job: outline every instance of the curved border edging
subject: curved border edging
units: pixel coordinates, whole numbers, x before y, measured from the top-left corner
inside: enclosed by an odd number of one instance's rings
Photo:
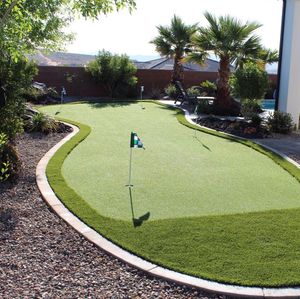
[[[68,135],[45,154],[38,164],[36,171],[36,176],[37,184],[43,198],[53,211],[61,218],[71,226],[84,237],[93,243],[98,247],[121,260],[137,268],[142,270],[151,275],[177,283],[204,290],[233,296],[259,298],[298,298],[300,295],[300,288],[283,288],[279,289],[273,288],[244,287],[239,286],[223,284],[194,277],[163,268],[145,260],[126,251],[105,238],[84,223],[67,209],[61,201],[56,196],[48,182],[46,174],[46,169],[50,160],[61,147],[79,133],[79,129],[73,125],[69,125],[73,128],[73,132]]]
[[[178,122],[183,125],[195,130],[195,129],[208,134],[218,137],[223,138],[237,142],[249,147],[265,155],[271,159],[285,170],[296,179],[297,179],[300,184],[300,164],[293,160],[283,153],[279,151],[261,143],[257,141],[251,140],[226,133],[217,131],[213,129],[204,127],[192,121],[190,114],[187,110],[177,106],[168,103],[160,102],[161,105],[167,106],[172,109],[179,110],[182,115],[177,115]]]
[[[254,141],[246,139],[247,138],[239,137],[223,132],[219,132],[215,130],[210,128],[204,127],[192,121],[190,117],[190,113],[185,109],[178,107],[175,108],[179,109],[184,112],[186,120],[192,125],[202,129],[206,131],[210,131],[214,133],[221,134],[230,138],[237,139],[235,140],[245,141],[256,144],[263,148],[272,152],[283,158],[287,161],[295,166],[300,169],[300,164],[299,164],[285,154],[277,150],[258,141]],[[247,145],[243,143],[243,144],[247,146]]]

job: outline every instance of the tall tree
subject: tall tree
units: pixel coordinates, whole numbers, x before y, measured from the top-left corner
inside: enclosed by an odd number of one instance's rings
[[[21,84],[19,74],[16,70],[21,69],[24,74],[26,67],[26,63],[25,54],[38,49],[56,50],[61,48],[70,40],[71,36],[65,33],[64,29],[73,20],[78,16],[95,19],[102,13],[106,14],[119,9],[127,7],[130,11],[135,8],[135,0],[30,0],[1,0],[0,3],[0,100],[0,114],[5,115],[5,119],[0,117],[1,121],[1,127],[12,127],[11,123],[15,118],[16,122],[21,119],[20,114],[20,110],[16,105],[20,99],[21,89],[31,84],[31,79]]]
[[[86,18],[97,18],[101,13],[106,14],[111,12],[115,9],[119,10],[126,7],[131,10],[135,8],[135,0],[95,0],[91,1],[87,0],[47,0],[43,1],[39,0],[1,0],[0,7],[0,52],[4,51],[15,59],[22,53],[39,48],[54,49],[60,48],[72,37],[64,32],[64,28],[69,25],[72,20],[77,16],[82,16]]]
[[[215,101],[215,108],[217,113],[224,113],[228,114],[232,111],[234,104],[230,96],[229,78],[231,73],[230,66],[238,61],[242,57],[256,57],[262,48],[260,38],[254,34],[254,31],[262,26],[255,22],[249,22],[243,23],[239,20],[230,16],[224,16],[216,17],[208,12],[206,12],[205,16],[208,22],[208,27],[199,27],[199,32],[193,37],[192,41],[194,52],[188,59],[199,62],[203,62],[203,58],[212,53],[220,59],[217,86],[217,97]]]
[[[197,30],[197,24],[191,25],[186,25],[179,16],[174,15],[171,21],[171,26],[157,26],[159,34],[155,39],[150,42],[156,46],[156,50],[163,56],[175,59],[174,60],[174,64],[172,76],[172,82],[179,81],[183,81],[183,68],[182,63],[184,58],[186,54],[191,52],[191,39]]]

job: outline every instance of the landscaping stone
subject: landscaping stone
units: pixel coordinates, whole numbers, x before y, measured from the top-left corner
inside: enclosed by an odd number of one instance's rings
[[[206,117],[200,117],[193,119],[196,124],[219,131],[245,138],[251,139],[256,138],[267,138],[270,134],[268,130],[261,127],[257,127],[253,126],[250,122],[238,120],[234,120],[224,119],[217,117],[211,116]]]

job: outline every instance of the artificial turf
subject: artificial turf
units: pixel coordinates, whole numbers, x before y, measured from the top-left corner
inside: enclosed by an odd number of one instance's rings
[[[50,163],[47,172],[51,184],[56,192],[71,210],[86,222],[120,245],[150,260],[176,270],[209,279],[244,285],[269,286],[299,285],[300,275],[297,265],[299,261],[299,242],[297,238],[300,228],[297,220],[300,213],[298,209],[286,209],[299,206],[299,182],[267,157],[239,143],[198,132],[195,139],[191,130],[178,124],[173,110],[166,110],[154,104],[143,104],[147,109],[141,109],[138,104],[116,106],[112,105],[88,104],[64,106],[61,116],[86,123],[93,128],[91,135],[76,148],[66,160],[62,171],[69,187],[62,180],[60,170],[63,160],[74,146],[90,132],[86,126],[81,129],[82,136],[75,139],[60,150]],[[147,147],[146,151],[139,150],[134,153],[136,164],[157,169],[167,167],[174,158],[177,166],[167,173],[170,177],[165,179],[159,172],[156,179],[167,185],[164,190],[150,180],[151,192],[141,189],[136,191],[138,185],[149,181],[138,177],[145,175],[145,171],[135,172],[135,186],[132,195],[135,219],[149,211],[151,217],[139,227],[132,226],[128,190],[124,186],[124,174],[121,179],[115,179],[112,169],[107,171],[115,185],[122,181],[122,188],[128,193],[123,197],[124,205],[115,202],[111,193],[107,193],[108,200],[104,200],[105,192],[96,199],[102,202],[99,206],[92,203],[70,180],[69,175],[80,175],[81,179],[78,184],[86,184],[85,175],[91,181],[97,179],[98,167],[103,170],[119,156],[115,153],[122,150],[122,146],[115,148],[116,144],[125,142],[128,147],[128,133],[130,129],[139,131]],[[204,171],[218,189],[219,201],[216,195],[210,200],[210,192],[202,192],[211,182],[201,175]],[[146,192],[153,200],[152,205],[146,205],[135,196],[139,192]],[[161,146],[151,145],[158,140],[161,145],[164,140],[167,145],[162,153],[164,161],[157,161]],[[190,175],[193,179],[180,194],[178,190]],[[99,183],[104,188],[101,179],[91,183],[90,189],[95,189]],[[111,205],[116,208],[120,204],[120,211],[113,212],[104,205]],[[181,163],[181,159],[192,159],[192,154],[199,156],[188,163]],[[254,192],[259,198],[249,196],[245,204],[244,197]],[[117,176],[123,164],[119,162],[119,168],[113,168]],[[274,192],[274,183],[279,179],[283,180],[284,184],[277,184]],[[56,107],[48,107],[47,111],[54,114]],[[151,160],[150,164],[143,164],[146,157]],[[97,146],[97,156],[90,148]],[[300,174],[293,167],[295,177]],[[148,133],[151,129],[157,133],[152,135]],[[70,169],[74,157],[75,167]],[[227,192],[233,192],[234,196],[227,196]],[[238,193],[231,188],[241,188]],[[94,163],[87,163],[86,156]],[[111,150],[103,151],[102,147],[107,147]],[[167,207],[173,204],[177,209]],[[213,168],[209,167],[210,158]],[[236,159],[241,165],[235,165]],[[279,163],[287,164],[279,159]],[[77,195],[70,186],[82,197]],[[270,189],[265,188],[265,182]]]

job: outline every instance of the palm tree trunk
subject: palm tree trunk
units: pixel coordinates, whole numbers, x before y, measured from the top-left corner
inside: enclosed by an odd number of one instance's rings
[[[179,81],[182,82],[184,77],[183,74],[184,74],[183,67],[181,61],[181,57],[179,55],[175,55],[174,60],[174,64],[172,76],[171,82]]]
[[[217,96],[215,102],[215,108],[217,113],[224,114],[229,114],[233,103],[230,96],[230,88],[229,84],[230,70],[230,62],[229,57],[225,56],[226,57],[221,57],[220,62],[220,66],[218,74],[219,76],[217,82]]]

